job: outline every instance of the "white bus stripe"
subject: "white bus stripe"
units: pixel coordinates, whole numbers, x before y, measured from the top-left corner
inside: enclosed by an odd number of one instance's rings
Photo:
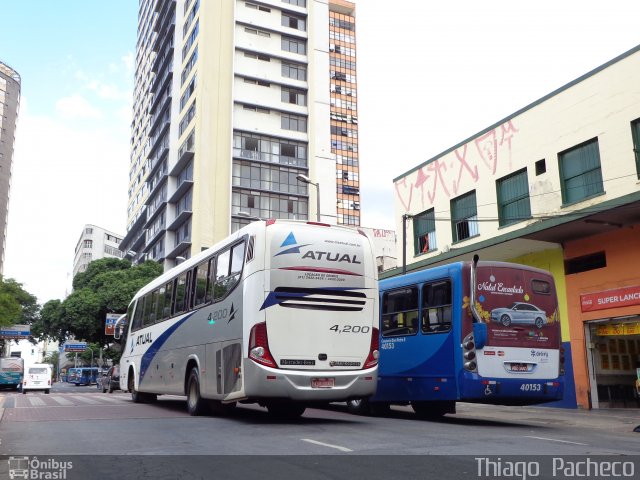
[[[558,442],[585,446],[589,444],[563,440],[550,438],[533,436],[524,436],[524,438],[529,438],[541,440],[552,441]]]
[[[302,439],[303,441],[314,444],[327,447],[336,449],[345,452],[351,452],[354,451],[350,449],[345,447],[329,444],[310,439]]]
[[[50,397],[51,399],[59,404],[64,406],[68,406],[73,405],[73,402],[72,402],[65,398],[60,396],[55,396],[55,395]]]

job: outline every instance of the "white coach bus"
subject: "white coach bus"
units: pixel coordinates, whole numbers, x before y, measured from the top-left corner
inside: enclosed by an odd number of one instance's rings
[[[258,403],[277,416],[301,416],[308,403],[342,401],[370,396],[376,390],[378,353],[378,302],[377,269],[370,239],[360,230],[311,222],[269,220],[253,222],[221,242],[163,274],[138,292],[116,327],[116,337],[123,335],[120,365],[121,389],[130,391],[134,402],[152,402],[161,394],[186,395],[189,414],[199,415],[209,408],[222,413],[238,403]]]

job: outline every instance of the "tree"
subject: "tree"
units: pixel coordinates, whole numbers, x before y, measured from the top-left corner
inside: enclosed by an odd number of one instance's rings
[[[35,328],[39,334],[64,342],[68,338],[72,336],[79,340],[97,344],[101,347],[113,341],[113,337],[104,335],[104,326],[107,313],[124,313],[133,297],[138,290],[162,273],[162,266],[154,261],[148,261],[132,267],[130,261],[111,258],[106,258],[91,262],[85,272],[77,274],[73,281],[74,291],[62,302],[55,300],[45,303],[39,319],[36,323]]]
[[[0,326],[6,326],[16,324],[30,325],[38,318],[39,308],[36,297],[25,290],[22,285],[13,279],[4,279],[0,275]]]
[[[39,318],[39,307],[36,297],[24,290],[22,284],[12,279],[4,279],[0,275],[0,326],[8,326],[16,324],[23,325],[31,325]],[[3,353],[5,341],[0,338],[0,354]]]

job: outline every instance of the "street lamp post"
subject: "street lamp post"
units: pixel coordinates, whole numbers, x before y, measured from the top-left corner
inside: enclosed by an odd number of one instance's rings
[[[317,193],[317,209],[316,216],[317,222],[320,222],[320,193],[319,182],[317,183],[312,182],[307,176],[300,174],[295,178],[300,181],[304,183],[313,185],[316,187]]]
[[[402,249],[403,253],[402,264],[402,274],[406,274],[406,224],[407,220],[413,218],[413,215],[407,214],[402,214]]]

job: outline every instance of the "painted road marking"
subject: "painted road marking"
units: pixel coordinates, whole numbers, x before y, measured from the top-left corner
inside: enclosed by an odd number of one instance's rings
[[[575,442],[557,439],[543,437],[531,436],[524,436],[524,438],[529,438],[542,440],[559,442],[577,445],[581,445],[585,446],[589,444],[583,443]]]
[[[50,398],[59,404],[64,406],[68,406],[75,405],[71,401],[63,397],[59,396],[51,396]]]
[[[43,406],[46,404],[45,403],[41,398],[35,397],[28,397],[28,399],[29,403],[33,406]]]
[[[91,398],[82,396],[71,396],[72,399],[80,402],[89,404],[96,405],[100,404],[100,402]]]
[[[345,452],[351,452],[354,451],[350,449],[345,447],[329,444],[310,439],[302,439],[303,441],[314,444],[327,447],[336,449]]]

